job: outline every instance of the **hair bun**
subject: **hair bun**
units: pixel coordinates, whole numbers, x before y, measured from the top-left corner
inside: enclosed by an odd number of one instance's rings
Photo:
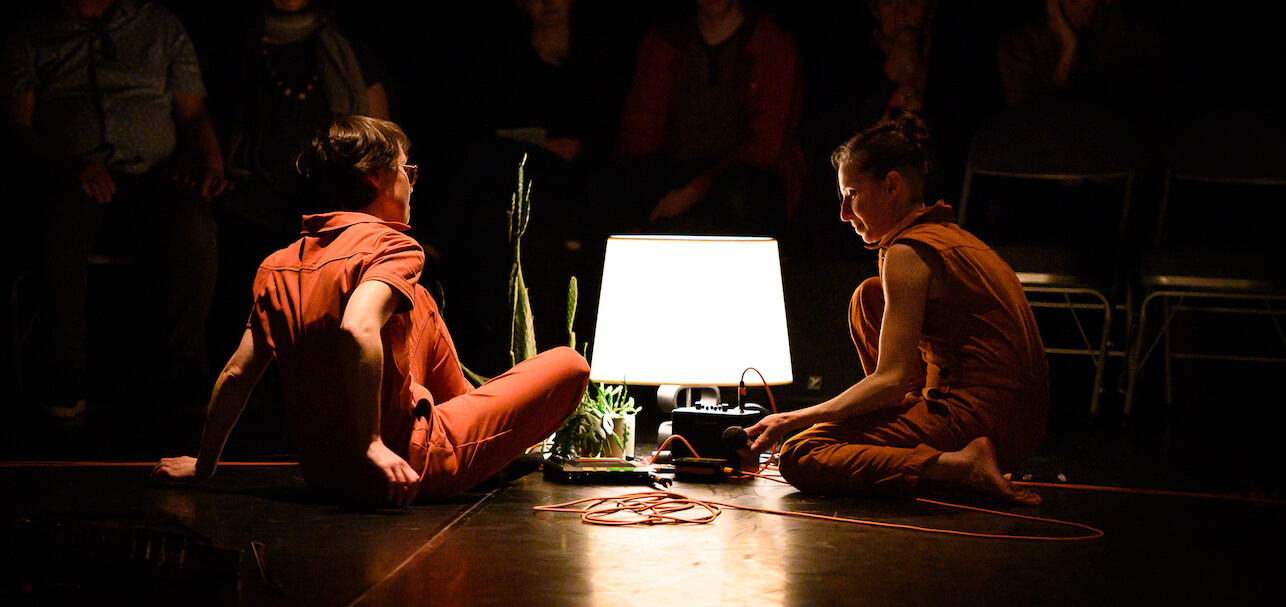
[[[915,114],[904,110],[889,118],[890,126],[908,140],[915,143],[918,147],[923,148],[927,146],[929,135],[927,126],[921,118]]]

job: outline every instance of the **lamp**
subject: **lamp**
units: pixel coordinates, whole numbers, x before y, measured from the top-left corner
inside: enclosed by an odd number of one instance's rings
[[[677,411],[673,397],[684,390],[714,397],[715,402],[689,403],[703,410],[726,411],[731,408],[717,401],[717,386],[737,386],[748,366],[757,369],[769,385],[787,384],[793,381],[777,241],[769,237],[659,236],[612,236],[607,243],[591,366],[591,379],[601,382],[658,385],[658,403],[665,412]],[[701,450],[690,435],[684,437]]]

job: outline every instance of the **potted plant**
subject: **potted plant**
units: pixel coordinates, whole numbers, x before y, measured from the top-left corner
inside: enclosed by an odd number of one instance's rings
[[[580,404],[561,429],[556,432],[547,444],[547,454],[565,457],[621,457],[633,455],[635,416],[639,411],[624,385],[602,385],[591,381]]]

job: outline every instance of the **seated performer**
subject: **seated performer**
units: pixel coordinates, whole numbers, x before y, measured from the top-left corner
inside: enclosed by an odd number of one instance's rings
[[[866,377],[832,399],[804,409],[770,415],[746,431],[752,440],[743,458],[766,451],[791,431],[804,430],[786,441],[781,454],[781,476],[802,491],[829,494],[914,494],[919,481],[959,487],[1016,504],[1035,505],[1042,500],[1037,494],[1015,487],[1001,472],[1032,454],[1044,431],[1048,408],[1048,365],[1033,316],[1015,273],[994,251],[955,224],[953,210],[942,202],[926,207],[922,190],[929,170],[924,124],[917,118],[905,113],[857,134],[833,153],[841,199],[841,215],[880,257],[879,276],[866,279],[855,292],[850,305],[850,328]]]
[[[578,404],[588,381],[588,364],[570,348],[555,348],[520,364],[475,390],[463,377],[454,346],[434,301],[418,283],[424,259],[422,248],[406,234],[416,167],[406,163],[409,141],[395,124],[365,116],[338,117],[300,158],[301,168],[324,203],[337,211],[303,217],[303,238],[265,259],[255,278],[253,310],[240,344],[216,381],[198,457],[163,458],[151,473],[154,479],[197,482],[213,475],[225,443],[252,390],[274,357],[278,362],[289,423],[305,483],[330,499],[406,505],[418,498],[439,498],[469,489],[557,430]]]

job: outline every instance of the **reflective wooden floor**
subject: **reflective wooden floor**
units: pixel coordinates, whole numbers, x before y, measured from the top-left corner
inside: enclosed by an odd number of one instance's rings
[[[533,507],[588,497],[636,492],[647,488],[561,485],[535,474],[496,488],[475,490],[445,504],[369,511],[345,509],[312,501],[291,464],[227,465],[204,487],[176,488],[149,484],[146,465],[44,465],[9,463],[0,468],[0,511],[5,522],[1,604],[390,605],[1031,605],[1135,605],[1284,604],[1286,553],[1286,504],[1260,500],[1042,488],[1045,505],[1007,511],[1087,524],[1105,531],[1101,539],[1068,542],[977,539],[726,510],[710,525],[602,527],[583,524],[576,515],[533,511]],[[1068,536],[1079,530],[896,499],[810,497],[765,479],[711,484],[677,482],[670,490],[692,497],[750,506],[981,533]],[[97,526],[186,529],[222,547],[241,550],[239,577],[211,580],[164,579],[121,559],[86,558],[85,552],[58,549],[58,540],[33,536],[19,521],[87,522]],[[262,572],[250,546],[253,541],[264,544]]]
[[[506,486],[477,489],[445,504],[372,511],[345,509],[313,501],[298,475],[270,374],[254,396],[228,446],[227,459],[264,465],[224,465],[206,486],[175,489],[147,483],[148,461],[195,450],[200,424],[147,397],[145,379],[132,376],[130,358],[116,355],[99,385],[114,388],[115,397],[94,402],[84,424],[70,427],[39,422],[17,404],[0,406],[0,605],[537,605],[544,606],[723,605],[1286,605],[1286,475],[1280,462],[1281,432],[1272,415],[1283,403],[1274,379],[1281,368],[1209,367],[1178,370],[1177,403],[1165,405],[1153,380],[1130,417],[1119,415],[1119,403],[1108,402],[1097,417],[1086,413],[1085,366],[1063,359],[1051,360],[1054,406],[1042,450],[1015,473],[1039,480],[1142,490],[1127,492],[1042,487],[1045,505],[1009,511],[1081,523],[1104,530],[1103,538],[1069,543],[981,539],[727,511],[709,525],[610,528],[585,525],[573,515],[532,511],[535,506],[641,489],[558,485],[534,474]],[[819,498],[764,480],[717,484],[676,483],[672,490],[689,496],[752,506],[973,532],[1066,535],[1074,530],[896,499]],[[168,578],[129,559],[97,559],[66,546],[86,546],[46,531],[57,525],[152,532],[151,538],[198,537],[239,553],[236,577],[206,581]],[[799,365],[826,374],[825,393],[838,391],[835,371],[855,368],[841,334],[834,353],[798,349]],[[639,444],[653,447],[660,414],[642,391]],[[846,297],[796,306],[820,317],[842,319]],[[818,398],[818,393],[778,397],[787,407]],[[261,569],[251,542],[263,544]],[[801,322],[802,334],[824,330]],[[118,463],[110,466],[75,464],[87,461]]]

